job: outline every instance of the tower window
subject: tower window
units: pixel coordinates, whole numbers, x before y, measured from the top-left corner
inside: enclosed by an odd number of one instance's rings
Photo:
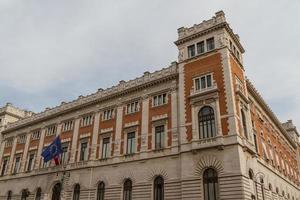
[[[195,55],[195,45],[192,45],[188,46],[188,58],[194,57]]]
[[[212,74],[209,74],[202,76],[194,79],[194,86],[196,91],[202,91],[200,90],[210,89],[212,86]]]
[[[197,43],[197,54],[201,54],[205,52],[205,46],[204,41],[200,41],[202,42]]]
[[[205,106],[199,111],[198,115],[199,129],[200,139],[211,138],[216,136],[215,121],[214,111],[211,107],[207,106]]]
[[[211,50],[215,49],[215,45],[214,38],[210,38],[206,40],[207,47],[207,51],[211,51]]]

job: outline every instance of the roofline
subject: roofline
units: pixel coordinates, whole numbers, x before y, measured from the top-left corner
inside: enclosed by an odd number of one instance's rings
[[[290,138],[288,132],[286,131],[277,117],[259,93],[254,86],[250,81],[249,79],[246,79],[246,81],[248,92],[250,92],[255,99],[257,100],[260,105],[269,116],[274,122],[275,124],[283,134],[285,137],[294,148],[297,148],[297,144]]]
[[[134,91],[143,89],[150,86],[177,78],[178,74],[177,62],[172,62],[171,66],[162,69],[153,73],[145,72],[143,76],[137,78],[126,82],[121,80],[118,85],[104,90],[100,89],[95,93],[85,96],[79,96],[77,99],[67,103],[64,102],[60,105],[53,108],[46,109],[45,111],[36,114],[30,117],[25,118],[15,122],[7,125],[6,129],[2,131],[2,134],[6,134],[11,132],[33,124],[45,121],[49,119],[52,119],[63,114],[69,113],[82,108],[113,98],[126,94],[130,93]]]

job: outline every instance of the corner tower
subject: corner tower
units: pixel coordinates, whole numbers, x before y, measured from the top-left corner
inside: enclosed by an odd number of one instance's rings
[[[180,84],[180,97],[181,113],[185,113],[181,117],[180,121],[182,128],[182,137],[183,143],[199,138],[198,134],[199,128],[195,117],[203,105],[209,105],[214,109],[216,116],[216,135],[234,135],[240,132],[246,132],[241,135],[249,136],[250,130],[243,130],[243,125],[240,116],[245,115],[247,119],[250,117],[247,106],[247,95],[246,86],[243,63],[243,57],[244,49],[240,42],[238,35],[234,33],[227,22],[223,11],[219,11],[211,19],[188,28],[182,27],[178,29],[178,40],[174,43],[177,45],[179,52],[178,58],[180,75],[179,81],[184,84]],[[245,106],[237,104],[237,99],[244,101]],[[241,113],[241,106],[245,107],[245,112]],[[245,119],[243,123],[249,125],[249,120]],[[237,96],[238,92],[242,94]]]
[[[188,28],[182,27],[178,29],[178,40],[174,43],[177,45],[179,53],[178,58],[179,82],[179,112],[181,151],[192,151],[197,159],[204,160],[209,157],[209,160],[216,160],[222,164],[223,168],[218,171],[220,180],[220,196],[224,199],[243,199],[244,191],[237,191],[233,188],[228,187],[228,183],[226,177],[234,175],[236,179],[232,181],[232,184],[242,184],[243,178],[242,172],[244,160],[242,155],[245,151],[250,157],[255,155],[255,150],[252,131],[248,95],[243,64],[243,53],[245,52],[238,35],[234,33],[227,22],[223,11],[218,11],[211,19],[207,20]],[[190,162],[187,157],[183,162],[183,169],[186,162]],[[223,186],[229,188],[222,190]]]

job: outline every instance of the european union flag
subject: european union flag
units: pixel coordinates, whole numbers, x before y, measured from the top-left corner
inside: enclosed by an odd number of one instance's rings
[[[63,151],[61,145],[61,141],[59,136],[57,137],[56,137],[52,143],[43,151],[41,155],[43,156],[44,160],[44,162],[47,162],[60,155]]]

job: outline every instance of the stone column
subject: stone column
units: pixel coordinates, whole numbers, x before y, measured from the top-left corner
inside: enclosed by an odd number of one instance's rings
[[[178,105],[177,96],[177,92],[176,88],[174,88],[171,93],[171,119],[172,129],[171,127],[172,135],[172,147],[177,146],[178,146]]]
[[[97,112],[96,114],[95,112],[94,123],[92,136],[91,147],[91,157],[90,155],[91,160],[96,160],[97,143],[99,134],[100,115],[100,112]]]
[[[28,156],[28,152],[30,140],[31,137],[30,133],[27,133],[25,146],[24,149],[21,162],[20,172],[24,172],[26,169],[26,165]]]
[[[115,139],[115,148],[114,153],[116,156],[120,155],[121,143],[122,124],[123,116],[123,107],[124,106],[120,105],[117,107],[116,116],[116,122]]]
[[[148,96],[144,96],[143,98],[142,105],[142,116],[141,133],[141,152],[146,152],[148,148],[148,135],[149,117],[149,100]]]
[[[15,137],[14,136],[12,149],[9,161],[9,166],[7,172],[7,174],[11,174],[14,161],[15,152],[17,143],[17,137]]]
[[[76,118],[75,120],[74,129],[72,141],[71,148],[70,163],[72,163],[76,162],[76,158],[77,146],[78,140],[79,130],[80,122],[81,118]]]
[[[34,169],[39,169],[41,160],[41,154],[43,149],[44,141],[46,130],[45,126],[44,128],[41,129],[41,134],[39,142],[39,144],[38,148],[35,162]]]

